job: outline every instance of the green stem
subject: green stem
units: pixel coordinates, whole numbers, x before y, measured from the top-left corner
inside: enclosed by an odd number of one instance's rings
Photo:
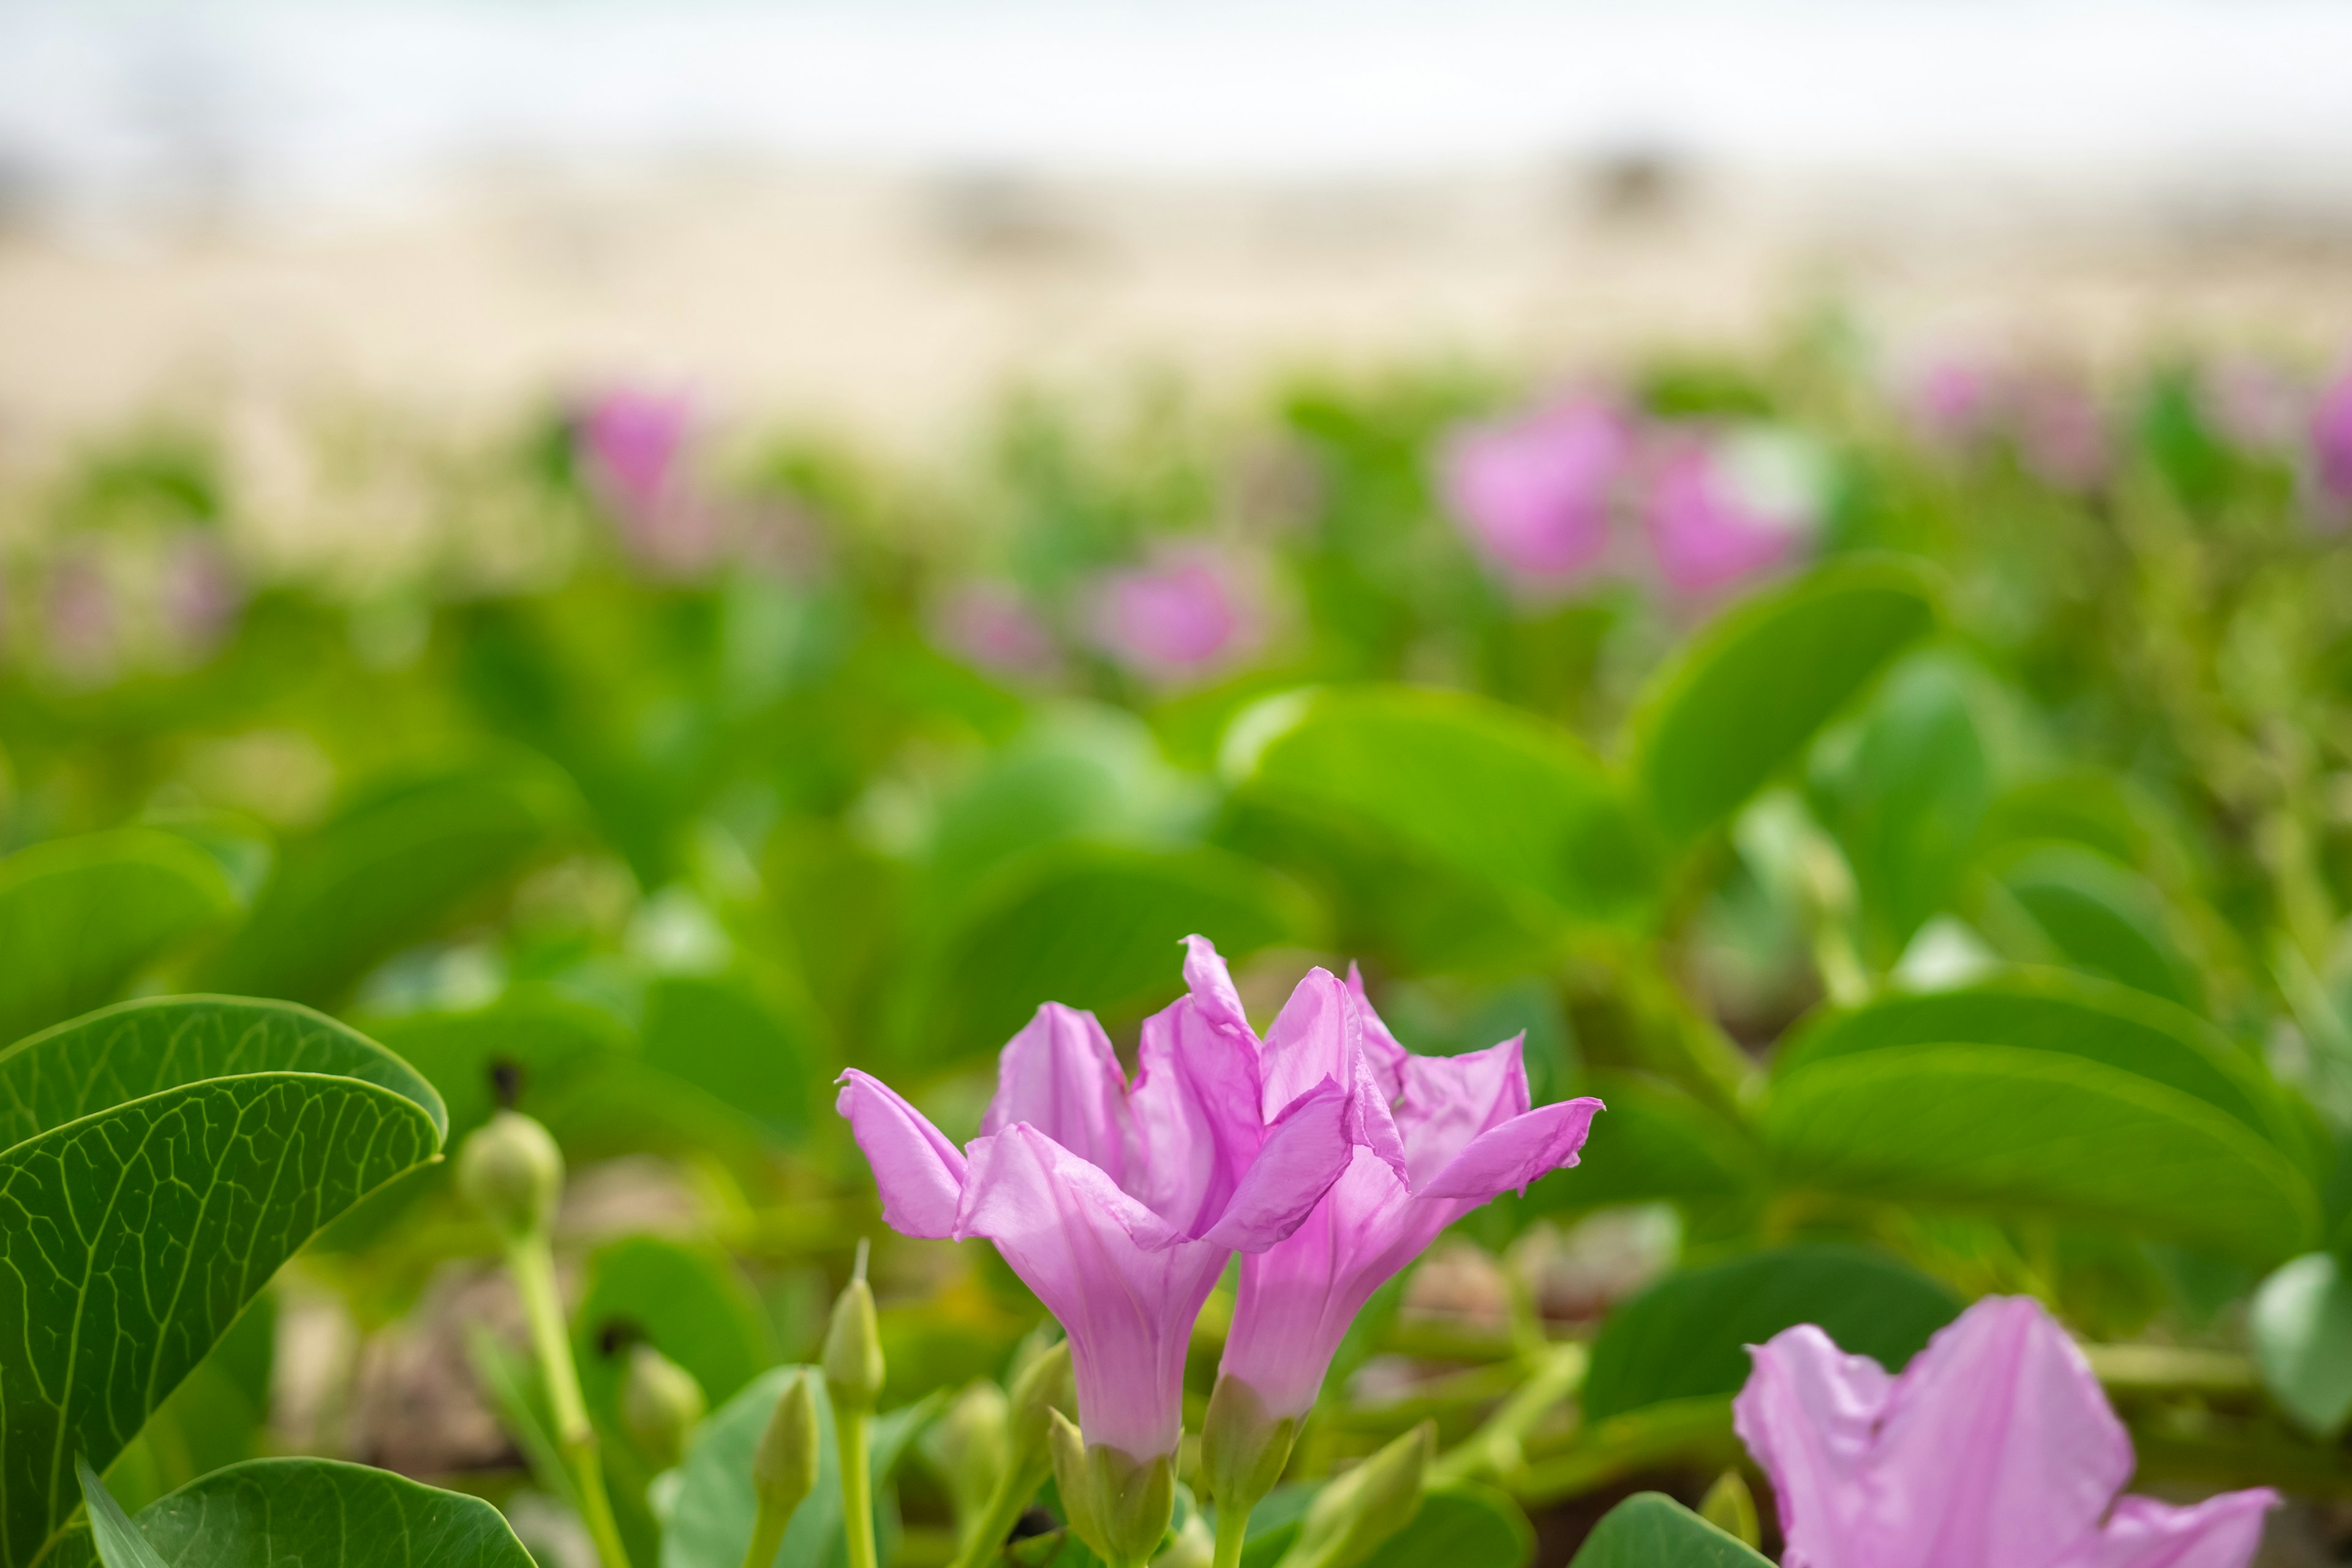
[[[1009,1468],[1000,1479],[984,1510],[964,1528],[961,1544],[950,1568],[981,1568],[1000,1553],[1003,1545],[1050,1472],[1050,1460],[1041,1454]]]
[[[878,1568],[874,1530],[869,1454],[870,1411],[841,1408],[835,1411],[843,1497],[843,1525],[848,1568]]]
[[[753,1532],[743,1561],[742,1568],[771,1568],[781,1547],[790,1521],[791,1513],[761,1506],[757,1513]]]
[[[1236,1568],[1242,1559],[1249,1521],[1249,1510],[1234,1508],[1220,1511],[1217,1520],[1212,1568]]]
[[[1555,1346],[1538,1361],[1523,1384],[1486,1425],[1430,1468],[1429,1485],[1440,1486],[1488,1475],[1507,1478],[1525,1467],[1523,1442],[1546,1415],[1580,1387],[1589,1363],[1588,1347],[1576,1342]]]
[[[554,1424],[556,1446],[576,1488],[581,1513],[604,1568],[630,1568],[605,1489],[594,1431],[587,1416],[556,1283],[551,1248],[543,1233],[517,1241],[509,1249],[507,1261],[522,1306]]]

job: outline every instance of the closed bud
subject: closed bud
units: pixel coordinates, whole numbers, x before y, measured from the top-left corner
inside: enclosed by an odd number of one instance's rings
[[[762,1515],[772,1511],[785,1521],[815,1487],[820,1458],[820,1428],[809,1376],[803,1371],[786,1381],[752,1456],[752,1479],[755,1498]]]
[[[1174,1506],[1174,1456],[1163,1454],[1139,1459],[1103,1444],[1087,1445],[1078,1428],[1057,1410],[1049,1413],[1054,1472],[1072,1531],[1111,1568],[1139,1568],[1151,1560],[1168,1531]]]
[[[871,1410],[882,1391],[886,1371],[876,1308],[871,1290],[861,1271],[842,1292],[835,1306],[823,1352],[823,1365],[828,1391],[837,1410]]]
[[[1274,1418],[1255,1389],[1240,1378],[1221,1375],[1213,1390],[1202,1429],[1201,1455],[1202,1480],[1222,1518],[1231,1512],[1244,1516],[1278,1483],[1298,1429],[1297,1417]]]
[[[705,1393],[694,1376],[647,1343],[631,1345],[620,1393],[620,1410],[625,1428],[657,1473],[678,1464],[693,1432],[708,1412]]]
[[[469,1136],[459,1152],[456,1177],[460,1193],[490,1222],[508,1244],[548,1234],[565,1177],[562,1153],[545,1128],[532,1118],[509,1110],[500,1110],[483,1127]]]
[[[1278,1568],[1354,1568],[1409,1523],[1419,1510],[1434,1447],[1434,1423],[1424,1422],[1325,1486],[1309,1506],[1296,1542],[1279,1561]]]

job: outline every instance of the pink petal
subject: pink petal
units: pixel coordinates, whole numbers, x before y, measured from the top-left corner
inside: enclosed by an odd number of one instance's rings
[[[1415,1056],[1407,1058],[1402,1065],[1402,1093],[1394,1114],[1408,1161],[1409,1178],[1418,1191],[1482,1134],[1528,1110],[1530,1095],[1523,1065],[1523,1036],[1486,1049],[1450,1057]]]
[[[1289,1103],[1327,1079],[1343,1086],[1354,1103],[1351,1134],[1402,1173],[1404,1168],[1404,1149],[1387,1100],[1367,1060],[1362,1017],[1347,988],[1328,971],[1318,967],[1302,979],[1267,1032],[1262,1064],[1261,1110],[1267,1121],[1276,1118]]]
[[[1359,966],[1351,962],[1347,981],[1348,989],[1357,1004],[1362,1019],[1365,1057],[1384,1094],[1392,1103],[1402,1091],[1402,1068],[1408,1052],[1373,1009],[1364,987]]]
[[[1083,1428],[1089,1443],[1106,1443],[1137,1458],[1173,1451],[1181,1429],[1182,1370],[1192,1323],[1231,1254],[1223,1247],[1182,1237],[1097,1168],[1024,1123],[973,1142],[964,1202],[954,1226],[955,1237],[986,1237],[1063,1326],[1071,1345]]]
[[[1146,1021],[1141,1030],[1138,1073],[1128,1102],[1139,1144],[1133,1181],[1139,1197],[1156,1215],[1188,1235],[1199,1235],[1217,1221],[1258,1151],[1263,1136],[1254,1037],[1238,1040],[1230,1030],[1214,1026],[1194,999],[1188,995]]]
[[[1047,1002],[1001,1052],[997,1089],[984,1115],[982,1132],[992,1135],[1016,1122],[1027,1122],[1072,1152],[1103,1169],[1116,1184],[1125,1185],[1132,1133],[1128,1112],[1126,1078],[1107,1036],[1092,1015]]]
[[[1226,964],[1209,939],[1196,933],[1184,938],[1186,952],[1182,972],[1192,1002],[1208,1026],[1254,1047],[1258,1044]]]
[[[1478,1134],[1415,1195],[1423,1199],[1454,1198],[1483,1204],[1508,1189],[1523,1191],[1529,1183],[1556,1170],[1576,1164],[1595,1113],[1603,1109],[1601,1100],[1589,1097],[1548,1105],[1518,1115]]]
[[[1349,1163],[1354,1149],[1348,1133],[1351,1098],[1337,1084],[1328,1079],[1292,1102],[1275,1122],[1223,1213],[1204,1239],[1245,1252],[1260,1252],[1295,1232]]]
[[[2119,1499],[2099,1537],[2087,1552],[2069,1556],[2060,1568],[2245,1568],[2262,1542],[2264,1514],[2280,1501],[2278,1494],[2266,1488],[2221,1494],[2185,1509],[2134,1495]]]
[[[1869,1474],[1874,1434],[1895,1382],[1871,1357],[1843,1354],[1819,1326],[1805,1324],[1786,1330],[1760,1347],[1750,1347],[1755,1370],[1734,1403],[1735,1429],[1769,1479],[1787,1546],[1782,1568],[1916,1568],[1916,1558],[1878,1557],[1882,1548]]]
[[[923,1238],[944,1238],[953,1233],[967,1167],[965,1155],[903,1098],[873,1077],[853,1068],[841,1075],[836,1110],[851,1121],[854,1136],[874,1171],[882,1199],[885,1222],[902,1234]]]

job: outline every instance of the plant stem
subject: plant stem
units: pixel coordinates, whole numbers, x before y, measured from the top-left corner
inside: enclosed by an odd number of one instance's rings
[[[843,1504],[843,1526],[848,1568],[878,1568],[874,1530],[869,1452],[870,1412],[842,1408],[835,1411]]]
[[[1249,1511],[1244,1508],[1220,1511],[1216,1524],[1213,1568],[1236,1568],[1241,1562],[1249,1522]]]
[[[572,1478],[582,1515],[604,1568],[630,1568],[605,1489],[594,1431],[587,1416],[556,1285],[551,1247],[543,1235],[534,1235],[512,1244],[506,1258],[520,1297],[554,1423],[556,1446]]]
[[[790,1514],[778,1515],[777,1510],[762,1508],[756,1514],[753,1532],[743,1561],[742,1568],[771,1568],[781,1547],[790,1519]]]
[[[996,1555],[1050,1472],[1050,1463],[1041,1458],[1011,1468],[1001,1477],[984,1510],[966,1528],[950,1568],[981,1568]]]

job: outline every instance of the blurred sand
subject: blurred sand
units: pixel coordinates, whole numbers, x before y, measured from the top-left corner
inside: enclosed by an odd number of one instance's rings
[[[2179,342],[2332,356],[2352,339],[2352,212],[2319,200],[2174,179],[2164,186],[2091,172],[2048,178],[1732,175],[1633,158],[1382,180],[1097,181],[719,163],[599,175],[543,166],[478,172],[395,215],[299,222],[201,213],[111,233],[23,225],[0,233],[0,435],[20,452],[143,411],[237,395],[272,402],[381,401],[437,417],[510,410],[519,399],[617,377],[693,388],[716,406],[803,420],[893,443],[957,431],[1010,383],[1041,379],[1079,388],[1140,371],[1171,369],[1216,387],[1248,385],[1276,368],[1366,366],[1465,354],[1542,369],[1679,344],[1734,349],[1765,341],[1803,310],[1835,300],[1890,354],[1988,344],[2098,363]]]

